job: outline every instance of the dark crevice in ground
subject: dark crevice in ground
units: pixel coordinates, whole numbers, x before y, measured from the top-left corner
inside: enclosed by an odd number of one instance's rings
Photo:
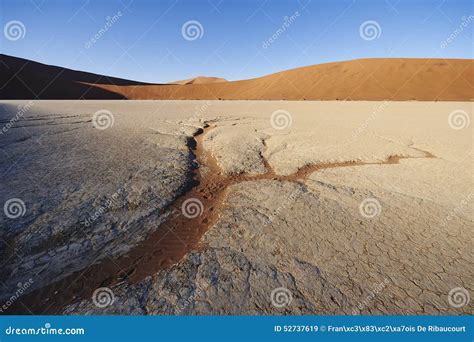
[[[251,175],[243,173],[224,176],[215,158],[203,150],[203,141],[206,133],[214,127],[206,124],[204,129],[198,130],[194,137],[187,139],[192,166],[189,181],[178,198],[167,208],[159,214],[169,216],[159,227],[125,255],[112,259],[107,257],[83,270],[22,297],[7,313],[26,313],[25,306],[35,314],[59,314],[67,305],[82,299],[90,299],[94,290],[100,287],[112,287],[126,282],[135,283],[179,262],[191,251],[203,248],[201,238],[217,221],[220,213],[224,209],[223,204],[229,187],[242,182],[265,180],[287,181],[301,183],[312,173],[323,169],[369,165],[386,165],[397,164],[402,159],[425,158],[437,158],[431,153],[419,150],[426,155],[422,157],[392,156],[382,162],[365,162],[359,161],[306,165],[293,174],[285,176],[276,174],[265,158],[260,155],[267,171],[263,174]],[[185,212],[184,207],[190,209]]]

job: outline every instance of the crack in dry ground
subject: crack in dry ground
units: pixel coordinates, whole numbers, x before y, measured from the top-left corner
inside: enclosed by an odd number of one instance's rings
[[[203,143],[206,134],[215,127],[205,123],[205,127],[197,132],[194,139],[190,139],[189,148],[193,150],[193,157],[199,165],[193,169],[193,183],[189,190],[175,200],[164,214],[171,213],[167,220],[154,232],[148,235],[146,239],[131,249],[127,254],[114,259],[106,258],[82,271],[74,273],[64,279],[34,291],[23,298],[20,303],[11,308],[10,312],[25,313],[24,305],[32,312],[36,314],[56,314],[61,313],[65,306],[81,299],[91,298],[93,291],[102,286],[112,287],[126,282],[135,283],[141,280],[177,263],[191,251],[203,248],[201,241],[202,236],[217,222],[219,214],[224,208],[224,201],[229,187],[247,181],[270,180],[295,182],[302,183],[311,173],[324,169],[369,165],[386,165],[397,164],[402,159],[425,158],[437,158],[431,153],[417,149],[426,155],[422,157],[390,156],[385,162],[368,162],[356,161],[306,165],[292,175],[277,175],[265,158],[260,154],[266,170],[263,174],[250,175],[245,173],[224,176],[215,158],[204,150]],[[198,217],[189,218],[181,213],[181,207],[185,201],[191,199],[198,199],[202,204],[202,212]]]

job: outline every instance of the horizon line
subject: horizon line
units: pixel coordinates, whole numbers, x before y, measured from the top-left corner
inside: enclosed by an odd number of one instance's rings
[[[201,77],[211,77],[222,78],[226,80],[226,82],[237,82],[257,79],[268,76],[277,74],[283,72],[314,66],[357,61],[368,60],[398,60],[402,59],[407,60],[450,60],[474,61],[472,58],[454,58],[432,57],[370,57],[356,58],[344,60],[337,60],[328,62],[303,65],[288,69],[285,69],[271,73],[262,75],[255,77],[243,79],[230,80],[220,75],[195,75],[184,79],[165,82],[147,82],[139,80],[126,78],[119,76],[100,74],[94,72],[66,67],[60,65],[50,64],[14,55],[9,55],[4,53],[0,53],[0,56],[5,56],[24,60],[28,63],[31,62],[51,67],[55,67],[82,73],[86,73],[109,78],[113,78],[150,85],[173,85],[173,82],[177,82],[185,80],[189,80]]]

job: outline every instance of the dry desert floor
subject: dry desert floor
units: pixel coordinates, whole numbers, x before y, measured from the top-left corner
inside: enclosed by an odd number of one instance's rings
[[[474,206],[472,102],[255,101],[24,101],[1,101],[0,165],[1,183],[1,303],[7,303],[5,313],[128,314],[474,314],[469,296],[474,294],[473,210]],[[97,288],[105,291],[108,303],[97,297]]]

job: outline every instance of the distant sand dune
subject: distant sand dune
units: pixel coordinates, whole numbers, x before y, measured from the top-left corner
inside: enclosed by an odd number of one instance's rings
[[[0,54],[0,79],[2,86],[0,99],[29,99],[33,98],[48,99],[142,99],[251,100],[353,100],[444,101],[474,101],[474,75],[473,60],[451,59],[410,59],[396,58],[364,59],[315,65],[284,71],[254,79],[227,82],[223,79],[214,77],[199,77],[170,84],[149,84],[55,67]]]
[[[227,82],[227,80],[223,78],[215,77],[198,76],[198,77],[193,78],[189,79],[170,82],[170,84],[186,85],[189,84],[201,84],[218,83]]]

